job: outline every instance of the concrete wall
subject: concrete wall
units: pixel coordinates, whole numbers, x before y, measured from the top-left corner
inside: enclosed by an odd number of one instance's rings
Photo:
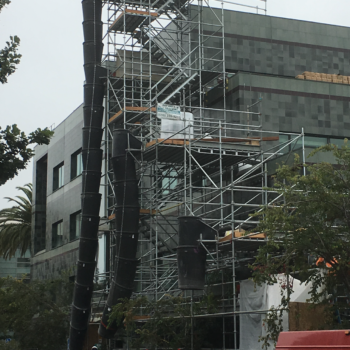
[[[60,276],[62,272],[67,273],[71,276],[75,276],[76,266],[76,262],[78,258],[78,253],[79,239],[69,243],[52,250],[38,254],[31,259],[31,279],[45,279],[56,278]]]
[[[80,196],[81,194],[81,175],[71,180],[71,155],[82,147],[83,109],[81,105],[74,111],[61,123],[55,129],[55,134],[48,146],[44,145],[35,147],[34,167],[33,172],[33,181],[34,189],[36,186],[36,164],[43,156],[47,155],[47,179],[46,220],[45,249],[36,253],[32,259],[31,266],[31,272],[32,278],[48,278],[57,277],[61,272],[70,270],[73,276],[77,258],[78,240],[70,242],[69,231],[70,233],[70,215],[80,210],[81,206]],[[52,247],[52,224],[63,219],[63,240],[62,244],[54,249]],[[53,168],[64,161],[64,185],[53,192]],[[33,220],[32,232],[34,242],[36,233],[35,228],[35,220]],[[36,206],[34,204],[33,209],[33,219],[35,216]],[[33,204],[35,202],[35,190],[34,192]]]

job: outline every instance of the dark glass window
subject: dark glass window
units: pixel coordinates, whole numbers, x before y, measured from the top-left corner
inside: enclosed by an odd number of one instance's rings
[[[30,258],[17,258],[17,267],[30,267]]]
[[[59,246],[63,244],[63,222],[62,220],[58,222],[57,222],[52,225],[52,248],[58,247]]]
[[[330,143],[335,145],[339,148],[341,148],[344,144],[344,138],[330,138]],[[347,145],[350,146],[350,144]]]
[[[304,136],[304,144],[305,148],[317,148],[323,146],[327,144],[329,140],[327,137],[311,136]],[[302,137],[299,138],[299,139],[293,142],[282,150],[279,152],[285,154],[290,152],[291,151],[295,151],[301,148],[302,148]],[[289,135],[284,135],[280,134],[279,137],[279,142],[280,146],[281,146],[286,142],[295,138],[295,136]]]
[[[34,219],[35,223],[34,234],[34,254],[44,249],[46,244],[46,213],[47,191],[47,154],[39,160],[38,160],[36,164],[35,185],[33,190],[35,191],[35,209]]]
[[[323,146],[327,144],[327,137],[308,136],[304,136],[304,146],[310,148],[317,148]],[[295,147],[295,149],[303,148],[302,147],[302,138],[299,138]]]
[[[78,176],[82,173],[83,167],[82,160],[82,156],[81,149],[71,155],[71,180]]]
[[[53,191],[54,191],[60,188],[64,185],[64,164],[63,162],[61,163],[53,169]]]
[[[81,228],[81,211],[79,211],[70,215],[70,240],[73,240],[79,237],[80,236]]]
[[[279,137],[279,141],[280,147],[283,147],[285,144],[286,143],[290,140],[290,136],[288,135],[284,135],[280,134]],[[290,149],[290,145],[289,145],[285,147],[279,152],[284,154],[289,153]]]

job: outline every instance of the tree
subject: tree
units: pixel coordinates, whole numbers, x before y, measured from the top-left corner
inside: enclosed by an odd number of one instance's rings
[[[19,343],[17,341],[10,339],[12,340],[8,342],[5,340],[0,340],[0,350],[21,350],[20,347]]]
[[[53,135],[53,131],[50,131],[47,127],[43,130],[39,128],[27,136],[15,124],[11,126],[7,126],[3,131],[0,126],[0,186],[6,183],[10,179],[11,179],[17,175],[19,170],[25,169],[29,162],[30,158],[34,155],[34,151],[30,148],[28,146],[36,143],[40,145],[43,144],[49,144],[50,139]]]
[[[69,320],[70,306],[74,284],[68,280],[68,275],[59,279],[42,281],[36,280],[29,283],[11,278],[4,278],[0,279],[0,331],[4,336],[8,336],[9,332],[13,332],[12,338],[19,344],[21,349],[37,348],[41,350],[60,350],[66,347],[69,328]]]
[[[23,56],[17,52],[20,41],[19,37],[15,36],[10,36],[10,41],[7,41],[4,49],[0,50],[0,81],[2,84],[7,83],[7,77],[14,73],[16,69],[16,65],[20,64],[20,58]],[[0,0],[0,13],[4,6],[10,4],[11,0]]]
[[[346,327],[348,323],[347,317],[341,314],[349,307],[340,296],[350,296],[350,154],[350,150],[345,143],[343,147],[338,149],[335,145],[326,145],[314,151],[311,156],[318,152],[332,152],[337,164],[324,163],[307,165],[301,164],[296,157],[294,167],[283,165],[277,172],[274,189],[279,196],[272,205],[263,207],[261,211],[253,215],[261,221],[254,231],[265,232],[268,239],[266,245],[260,249],[253,265],[255,283],[276,283],[276,274],[284,272],[288,275],[297,276],[299,280],[310,282],[312,286],[310,301],[317,304],[322,303],[332,306],[338,316],[334,317],[335,327]],[[281,316],[281,312],[273,311],[266,320],[270,333],[264,340],[266,344],[269,340],[275,341],[279,332],[275,332],[277,325],[275,321]],[[289,295],[294,291],[288,290],[281,302],[280,309],[288,309]],[[307,173],[303,177],[304,167]]]
[[[191,318],[191,305],[188,299],[181,297],[172,297],[166,294],[165,298],[155,301],[150,300],[145,297],[139,297],[135,299],[121,299],[119,303],[113,307],[112,312],[109,318],[109,326],[116,322],[118,329],[118,335],[125,336],[131,341],[131,346],[137,348],[145,348],[149,349],[164,348],[171,349],[186,348],[192,348],[191,343],[195,349],[208,348],[212,347],[213,334],[220,332],[215,332],[218,322],[221,326],[221,320],[217,318]],[[208,294],[199,301],[193,302],[192,311],[193,315],[211,314],[217,312],[218,308],[218,299],[212,294]]]
[[[17,189],[23,192],[25,196],[16,196],[15,199],[10,197],[4,197],[10,201],[18,204],[10,208],[5,208],[0,211],[0,253],[5,259],[10,258],[15,255],[18,248],[22,257],[31,246],[31,236],[32,190],[32,184],[27,184],[22,187],[17,187]]]
[[[54,133],[46,128],[42,130],[39,128],[35,131],[29,134],[29,137],[19,130],[16,124],[11,126],[7,126],[3,131],[0,126],[0,186],[6,183],[7,180],[11,179],[18,174],[18,171],[26,168],[30,159],[33,155],[33,150],[27,147],[31,144],[35,143],[42,144],[47,144]],[[10,40],[6,42],[5,48],[0,50],[0,83],[7,83],[9,76],[14,73],[22,55],[17,52],[21,40],[16,36],[10,36]],[[7,5],[11,3],[11,0],[0,0],[0,12]]]

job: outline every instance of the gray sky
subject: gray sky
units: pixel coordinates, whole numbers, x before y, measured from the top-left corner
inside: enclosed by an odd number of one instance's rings
[[[84,74],[83,69],[82,47],[83,37],[81,24],[82,20],[81,2],[77,0],[61,0],[57,1],[39,0],[12,0],[11,4],[2,10],[0,17],[0,48],[4,47],[6,41],[10,35],[18,35],[21,40],[20,52],[23,56],[20,64],[15,74],[10,76],[8,84],[0,85],[0,127],[16,123],[20,129],[28,133],[39,127],[43,128],[57,125],[71,113],[82,102]],[[346,26],[349,24],[349,0],[267,0],[268,15],[289,18]],[[9,205],[3,197],[17,195],[16,187],[32,181],[32,165],[26,170],[20,172],[19,176],[0,187],[0,209]],[[258,0],[229,0],[233,2],[256,6],[265,7],[265,2]],[[224,4],[226,8],[235,9],[239,11],[257,12],[243,7]]]

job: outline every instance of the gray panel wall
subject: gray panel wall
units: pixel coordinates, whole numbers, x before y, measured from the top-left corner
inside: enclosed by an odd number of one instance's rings
[[[350,75],[350,49],[348,44],[350,37],[350,28],[296,20],[225,10],[224,15],[225,41],[226,70],[255,72],[280,75],[295,76],[305,71],[333,74]],[[203,21],[209,25],[204,25],[204,34],[208,35],[213,32],[213,28],[210,24],[218,24],[215,14],[220,20],[222,16],[221,10],[203,8]],[[221,32],[219,32],[206,42],[206,46],[217,47],[221,45]]]
[[[78,241],[69,243],[70,223],[70,215],[81,209],[81,175],[71,180],[71,155],[82,147],[83,106],[81,105],[67,118],[54,129],[55,133],[53,138],[48,146],[36,146],[35,151],[33,175],[36,173],[36,163],[43,155],[47,154],[48,160],[47,170],[48,174],[47,180],[46,235],[45,251],[35,255],[33,259],[31,274],[33,278],[50,278],[58,275],[64,270],[74,270],[76,259]],[[52,224],[63,219],[63,241],[61,247],[52,248]],[[53,168],[64,161],[64,185],[55,191],[53,191]],[[33,221],[33,237],[35,231]],[[35,175],[33,181],[35,187]],[[35,212],[35,205],[32,210]]]
[[[295,132],[300,134],[302,126],[305,132],[311,134],[344,137],[350,137],[350,85],[312,81],[308,81],[291,78],[276,77],[245,73],[240,72],[229,80],[229,91],[226,98],[227,108],[241,111],[245,111],[248,105],[251,105],[261,99],[261,103],[250,111],[255,112],[261,112],[263,129],[273,131]],[[215,102],[220,99],[220,90],[214,89],[207,94],[208,105],[221,106],[222,102]],[[246,123],[246,117],[240,113],[233,114],[228,122],[237,122]],[[257,124],[258,116],[253,116],[250,121]]]

